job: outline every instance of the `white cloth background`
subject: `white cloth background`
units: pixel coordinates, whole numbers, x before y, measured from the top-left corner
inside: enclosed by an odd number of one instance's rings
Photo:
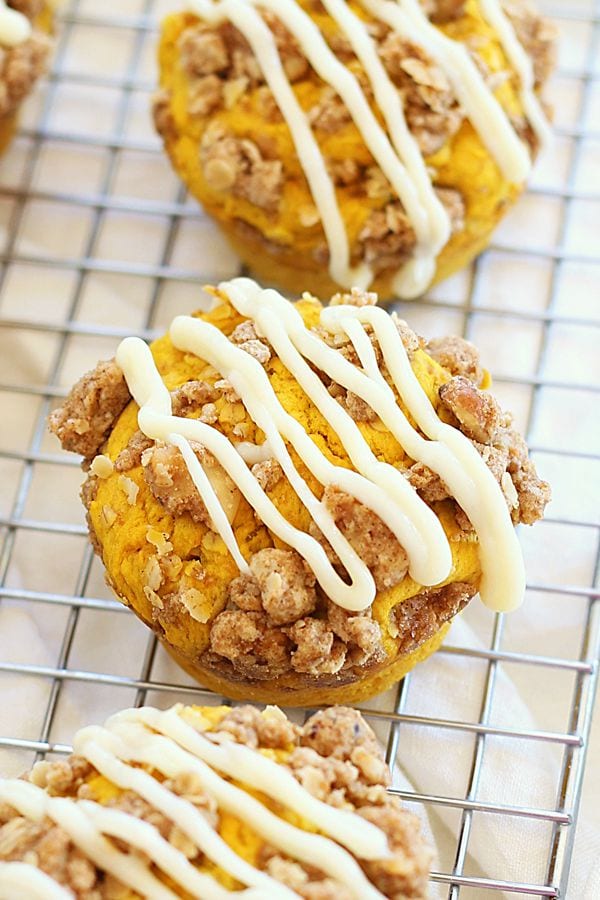
[[[96,147],[45,138],[32,174],[23,175],[31,148],[29,137],[18,139],[0,165],[0,187],[33,189],[19,223],[14,248],[20,261],[9,267],[0,296],[0,383],[44,385],[60,345],[60,333],[2,326],[2,317],[60,326],[78,285],[69,261],[85,252],[115,267],[115,272],[87,274],[75,312],[77,325],[126,330],[143,327],[153,285],[151,278],[117,273],[127,264],[156,265],[170,224],[163,207],[175,199],[178,185],[162,155],[129,147],[118,154],[109,185],[111,197],[126,208],[106,212],[90,245],[93,211],[86,203],[57,201],[60,192],[88,200],[100,191],[110,161],[105,147],[118,122],[118,89],[83,87],[72,74],[118,78],[126,72],[136,34],[125,28],[95,28],[84,23],[73,26],[63,60],[64,79],[55,90],[45,124],[48,130],[97,137]],[[594,257],[600,225],[599,202],[573,200],[561,233],[562,199],[574,147],[570,139],[561,136],[539,166],[533,183],[543,190],[528,195],[496,234],[495,247],[478,265],[468,335],[482,347],[485,361],[497,377],[497,393],[525,427],[532,404],[531,378],[579,384],[599,380],[597,342],[599,277],[596,264],[565,262],[558,271],[546,252],[560,245],[571,254]],[[86,547],[83,537],[19,529],[15,540],[1,527],[0,551],[11,549],[5,583],[16,595],[0,601],[0,662],[56,666],[70,614],[68,608],[18,599],[19,589],[72,595]],[[522,534],[530,582],[587,587],[592,581],[598,537],[592,526],[600,506],[598,461],[540,452],[536,462],[555,489],[548,522]],[[554,809],[560,760],[560,745],[487,738],[477,800]],[[475,814],[464,872],[476,876],[543,883],[551,826],[516,817]],[[574,676],[556,669],[507,664],[499,667],[488,721],[496,726],[562,732],[567,730]],[[396,785],[428,794],[466,796],[475,738],[460,731],[401,725]],[[571,595],[539,591],[529,593],[524,607],[506,620],[501,649],[574,659],[579,655],[586,600]],[[486,662],[441,652],[412,674],[406,713],[477,722],[485,684]],[[84,610],[78,618],[68,662],[72,670],[138,678],[148,635],[129,613]],[[531,420],[531,443],[568,452],[599,453],[596,395],[583,390],[542,387]],[[597,715],[592,734],[569,891],[572,900],[597,900],[600,894],[600,727]],[[1,453],[28,450],[40,408],[38,396],[0,390],[0,515],[11,518],[24,464]],[[190,217],[181,221],[169,262],[177,269],[198,273],[198,282],[234,274],[237,260],[191,202]],[[24,519],[78,524],[84,519],[77,499],[78,470],[36,461],[26,501],[18,513]],[[134,701],[132,688],[75,681],[63,683],[50,735],[52,741],[68,743],[74,730]],[[0,673],[0,735],[36,740],[39,736],[52,682],[46,678]],[[563,22],[562,71],[555,84],[558,125],[575,126],[582,114],[580,79],[590,29]],[[437,288],[433,296],[444,305],[406,304],[401,311],[417,329],[430,336],[463,329],[462,307],[471,276],[464,272]],[[134,75],[142,87],[132,95],[121,134],[137,144],[152,142],[145,86],[154,83],[153,36],[148,33]],[[59,370],[58,383],[66,387],[84,370],[114,351],[115,337],[70,336]],[[438,870],[452,871],[461,811],[427,805],[428,823],[436,846]],[[476,599],[453,627],[447,643],[476,649],[490,647],[493,618]],[[198,285],[174,281],[162,286],[152,325],[160,329],[175,313],[199,306]],[[584,141],[572,188],[598,193],[600,174],[598,143]],[[517,316],[523,312],[540,314],[549,302],[554,278],[554,321],[547,334],[547,354],[538,369],[544,322]],[[0,772],[14,775],[30,764],[32,753],[0,747]],[[151,672],[156,681],[191,684],[161,652]],[[5,240],[14,224],[14,198],[0,195],[0,236]],[[96,561],[84,589],[87,597],[110,597]],[[29,105],[24,125],[37,128],[47,93],[43,87]],[[110,15],[124,21],[141,13],[142,0],[124,0]],[[107,11],[101,0],[83,0],[70,8],[94,17]],[[164,705],[179,699],[176,694],[150,692],[147,700]],[[582,125],[592,124],[600,93],[595,90]],[[34,449],[57,455],[57,443],[45,436]],[[378,697],[370,706],[389,710],[392,696]],[[464,896],[499,897],[497,892],[464,890]],[[51,258],[53,265],[27,264],[29,256]],[[570,9],[590,13],[593,4],[578,0]],[[138,199],[155,209],[153,215],[132,208]],[[157,2],[156,13],[179,4]],[[447,888],[433,886],[432,895],[446,896]],[[477,312],[479,307],[494,308],[495,314]]]

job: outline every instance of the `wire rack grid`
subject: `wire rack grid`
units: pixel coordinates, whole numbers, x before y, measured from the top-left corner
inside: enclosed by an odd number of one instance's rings
[[[14,775],[43,754],[67,754],[69,736],[90,708],[96,718],[132,703],[219,702],[176,669],[136,619],[111,598],[87,541],[76,494],[81,476],[76,461],[60,453],[46,433],[46,416],[74,379],[97,359],[111,356],[119,339],[132,333],[151,338],[177,313],[198,306],[198,285],[238,274],[238,262],[171,173],[149,123],[148,100],[155,83],[154,54],[158,21],[178,3],[126,0],[109,8],[99,0],[71,0],[60,12],[52,71],[28,106],[18,134],[0,169],[0,610],[11,644],[0,664],[0,767]],[[461,758],[455,778],[396,780],[392,789],[428,818],[437,840],[443,830],[445,847],[432,878],[439,896],[484,898],[505,895],[566,897],[596,687],[600,632],[598,597],[599,526],[597,521],[600,448],[591,416],[600,386],[595,348],[600,318],[588,298],[600,285],[600,268],[595,246],[600,227],[600,64],[600,4],[591,0],[558,0],[545,6],[562,33],[562,56],[554,85],[558,132],[551,159],[542,164],[527,196],[477,264],[434,290],[424,302],[396,306],[423,334],[463,333],[486,349],[499,394],[528,433],[534,459],[555,485],[555,498],[545,522],[522,537],[530,575],[526,610],[505,621],[472,603],[441,652],[364,710],[387,742],[387,759],[405,771],[424,744]],[[490,790],[488,771],[505,748],[516,747],[517,760],[542,748],[549,763],[545,794]],[[543,860],[533,865],[523,848],[508,865],[489,872],[474,849],[483,840],[536,841]],[[478,679],[462,712],[435,690],[436,678],[462,677],[464,667]],[[529,695],[530,719],[517,718],[505,691],[508,682]],[[10,715],[12,691],[27,708],[27,716]],[[553,700],[537,710],[534,703],[549,692]],[[557,408],[565,422],[554,428]]]

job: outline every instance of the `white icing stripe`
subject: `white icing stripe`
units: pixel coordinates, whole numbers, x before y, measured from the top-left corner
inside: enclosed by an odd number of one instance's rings
[[[292,136],[300,164],[305,175],[314,201],[319,213],[329,248],[329,271],[334,281],[347,285],[356,284],[366,289],[372,279],[372,272],[365,264],[353,270],[350,266],[350,252],[345,225],[339,209],[332,180],[328,173],[325,161],[307,119],[285,74],[273,35],[258,12],[250,4],[236,0],[224,0],[216,5],[208,0],[193,0],[191,6],[206,21],[215,24],[225,19],[231,21],[244,36],[252,48],[255,60],[260,68],[284,118]]]
[[[452,562],[446,538],[437,517],[412,489],[399,471],[392,466],[378,461],[353,419],[329,393],[306,359],[330,375],[330,365],[338,367],[350,377],[358,370],[338,352],[328,347],[306,328],[301,317],[293,305],[274,290],[263,290],[250,279],[235,279],[219,286],[237,311],[254,321],[259,333],[267,339],[284,365],[327,420],[340,440],[355,468],[369,483],[359,479],[345,468],[331,466],[320,453],[316,453],[314,443],[295,421],[293,432],[285,435],[289,439],[296,438],[295,446],[321,483],[339,486],[377,514],[396,536],[408,554],[414,579],[423,584],[432,585],[448,577]],[[197,330],[197,320],[187,320],[183,317],[172,324],[171,337],[175,345],[189,349],[201,356],[213,350],[213,343],[206,340],[196,341],[191,336],[192,329]],[[233,360],[229,343],[224,348],[225,360]],[[241,389],[244,403],[251,399],[251,391]],[[240,356],[240,364],[246,368],[247,364]],[[261,367],[261,379],[267,380]],[[258,399],[263,398],[262,384]]]
[[[205,505],[211,520],[241,572],[245,573],[250,569],[241,553],[231,525],[223,508],[208,477],[190,445],[188,440],[176,433],[170,433],[166,435],[167,441],[177,447],[181,452],[191,477]]]
[[[20,862],[0,862],[0,900],[74,900],[73,893],[59,885],[45,873],[31,865]]]
[[[7,47],[14,47],[24,42],[30,37],[32,30],[31,24],[25,15],[8,7],[5,0],[0,0],[0,45]]]
[[[531,58],[520,42],[512,24],[502,7],[500,0],[479,0],[480,7],[489,24],[494,28],[502,43],[506,56],[517,73],[520,81],[520,96],[525,115],[542,145],[546,144],[551,139],[551,129],[539,99],[535,92],[535,79],[533,66]]]

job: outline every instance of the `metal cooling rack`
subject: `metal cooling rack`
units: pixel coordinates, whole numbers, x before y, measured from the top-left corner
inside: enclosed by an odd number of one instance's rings
[[[133,332],[149,338],[163,328],[175,312],[197,306],[198,284],[237,274],[237,262],[171,173],[147,118],[148,99],[155,82],[153,62],[157,21],[178,3],[126,0],[109,8],[102,0],[70,0],[60,16],[52,71],[28,106],[18,137],[0,167],[0,217],[5,242],[0,251],[0,514],[0,602],[14,612],[34,615],[51,651],[47,665],[33,664],[26,656],[0,662],[0,693],[26,681],[35,700],[26,730],[0,737],[0,758],[15,772],[45,753],[68,753],[71,705],[91,703],[107,712],[141,702],[217,701],[173,667],[136,619],[110,597],[89,547],[76,497],[79,475],[76,461],[60,453],[46,434],[45,417],[70,383],[99,357],[109,357],[120,338]],[[424,742],[438,735],[459,736],[472,752],[467,783],[449,785],[445,795],[394,789],[416,808],[453,811],[454,851],[431,877],[450,898],[508,895],[566,897],[597,678],[600,628],[598,578],[599,529],[593,504],[583,502],[600,463],[593,431],[572,429],[560,439],[548,436],[553,402],[578,422],[598,396],[599,384],[571,377],[569,362],[588,352],[600,326],[596,309],[566,303],[572,285],[583,277],[590,291],[600,287],[600,261],[584,234],[600,233],[600,179],[590,192],[590,165],[600,166],[600,4],[591,0],[558,0],[544,4],[563,32],[563,56],[555,82],[558,121],[555,159],[534,182],[526,200],[538,226],[519,232],[519,214],[499,230],[492,247],[471,270],[440,286],[423,303],[396,305],[424,334],[460,332],[495,350],[508,332],[526,347],[530,366],[515,371],[500,358],[493,372],[501,396],[528,432],[533,454],[543,471],[582,473],[574,506],[561,488],[548,517],[525,547],[532,579],[528,587],[530,608],[562,600],[577,619],[576,639],[566,647],[531,636],[524,646],[501,616],[487,618],[487,649],[447,644],[438,656],[482,667],[485,674],[478,712],[469,720],[457,720],[411,702],[427,663],[366,711],[386,734],[388,761],[402,760],[404,734],[413,728]],[[544,743],[556,756],[554,799],[544,808],[480,798],[490,741],[520,741],[525,748]],[[468,854],[473,831],[482,815],[499,830],[525,820],[544,825],[546,860],[543,875],[534,881],[520,875],[489,877],[469,873]],[[493,715],[499,674],[512,667],[529,673],[534,683],[568,685],[570,702],[547,727],[520,730]],[[511,305],[506,271],[532,285],[532,303]],[[123,664],[108,671],[102,665],[102,642],[123,641]],[[573,546],[585,550],[585,576],[573,576],[567,560]],[[542,550],[548,538],[564,550],[565,565],[550,563]],[[21,346],[23,365],[9,369],[1,363],[15,346]],[[464,617],[480,620],[483,613],[472,603]],[[92,656],[80,656],[79,642],[95,648]],[[36,558],[54,560],[40,571]]]

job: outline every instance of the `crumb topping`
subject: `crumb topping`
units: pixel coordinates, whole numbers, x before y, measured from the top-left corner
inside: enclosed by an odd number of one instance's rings
[[[277,211],[283,191],[283,168],[281,160],[265,158],[255,142],[246,138],[240,139],[217,124],[206,129],[203,135],[200,148],[200,157],[205,180],[214,191],[229,191],[268,212],[272,213]]]
[[[358,814],[384,831],[394,854],[388,858],[371,862],[358,860],[367,877],[386,897],[422,900],[427,896],[427,878],[432,856],[415,817],[403,809],[399,800],[385,791],[390,782],[390,774],[372,730],[357,711],[337,706],[312,715],[303,726],[296,725],[275,707],[262,712],[248,705],[231,709],[210,729],[218,740],[231,740],[270,755],[274,750],[286,753],[282,763],[300,784],[320,801]],[[35,823],[23,818],[9,805],[0,805],[0,861],[25,861],[36,866],[71,891],[78,900],[117,900],[131,893],[119,881],[98,869],[71,841],[67,833],[47,818]],[[345,900],[349,895],[345,886],[312,865],[292,858],[258,837],[253,864],[308,900]],[[80,757],[72,756],[65,760],[38,763],[25,778],[56,796],[99,801],[92,782],[97,771]],[[174,822],[133,791],[125,789],[102,801],[104,805],[149,823],[196,867],[207,862],[198,847]],[[213,830],[221,829],[221,814],[213,798],[206,793],[194,772],[185,772],[163,782],[164,787],[193,805]],[[121,852],[132,851],[124,839],[111,839]]]
[[[43,32],[34,29],[28,39],[13,47],[3,47],[0,59],[0,116],[4,117],[14,112],[29,93],[38,79],[46,70],[52,42]],[[35,0],[20,0],[9,5],[33,20],[40,10],[41,4]]]
[[[49,416],[49,428],[59,439],[65,450],[81,454],[85,460],[91,460],[103,444],[117,419],[131,398],[122,372],[113,360],[98,363],[95,369],[84,375],[71,391],[64,404]]]
[[[459,375],[469,379],[479,388],[482,384],[484,373],[480,360],[480,353],[476,346],[462,337],[452,335],[433,339],[427,342],[425,349],[431,357],[454,376]]]
[[[210,518],[203,502],[196,488],[183,458],[177,447],[161,442],[157,442],[143,453],[142,463],[144,467],[144,477],[152,494],[172,516],[179,516],[186,512],[194,521],[203,523],[210,528]],[[193,449],[199,460],[206,461],[210,455],[201,445],[194,444]],[[212,458],[212,464],[216,466],[216,461]]]
[[[492,395],[477,388],[470,380],[460,375],[454,377],[439,389],[439,395],[443,405],[456,417],[464,434],[471,439],[487,445],[492,443],[502,422],[502,414],[498,403]]]
[[[400,654],[409,653],[433,636],[440,628],[464,608],[477,591],[478,584],[455,582],[436,589],[426,590],[400,603],[392,612],[390,623],[390,631],[397,641]]]
[[[408,569],[408,557],[388,527],[369,509],[356,501],[355,498],[333,486],[328,486],[325,490],[322,500],[333,516],[335,522],[356,552],[372,572],[378,591],[390,588],[402,581]],[[329,547],[329,556],[335,561],[333,551]],[[312,531],[316,536],[318,532],[313,522]]]

